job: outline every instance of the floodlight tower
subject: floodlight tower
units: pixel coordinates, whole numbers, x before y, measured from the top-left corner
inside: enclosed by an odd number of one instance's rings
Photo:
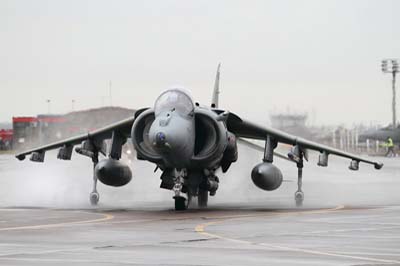
[[[396,89],[395,85],[396,81],[396,74],[399,73],[398,63],[398,59],[385,59],[381,61],[382,72],[384,73],[388,73],[392,74],[392,90],[393,94],[392,101],[392,122],[393,128],[396,128],[397,119],[396,118]]]
[[[48,112],[49,115],[51,112],[51,100],[50,99],[46,99],[47,106]]]

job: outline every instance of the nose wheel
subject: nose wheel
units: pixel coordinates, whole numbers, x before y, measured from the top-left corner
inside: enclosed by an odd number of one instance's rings
[[[188,207],[190,202],[190,198],[186,199],[185,197],[180,196],[176,196],[174,197],[175,203],[175,209],[176,211],[180,211],[187,210]]]
[[[185,194],[187,194],[187,198],[181,195],[185,192],[182,192],[183,186],[184,186],[185,178],[187,175],[186,169],[175,169],[175,174],[174,183],[175,183],[173,187],[175,204],[175,210],[178,211],[186,210],[188,207],[190,203],[191,199],[191,195],[189,192]]]
[[[175,201],[175,209],[176,211],[180,211],[187,210],[192,201],[192,196],[190,192],[186,193],[187,197],[179,196],[175,196],[173,197]]]
[[[187,209],[186,204],[186,199],[183,197],[174,197],[175,201],[175,210],[178,211],[186,210]]]

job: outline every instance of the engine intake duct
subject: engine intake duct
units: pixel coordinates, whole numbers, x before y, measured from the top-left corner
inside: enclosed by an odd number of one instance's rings
[[[194,156],[206,156],[213,152],[216,146],[219,139],[218,132],[213,120],[209,117],[201,115],[197,115],[195,121],[196,134],[195,143],[195,147]]]

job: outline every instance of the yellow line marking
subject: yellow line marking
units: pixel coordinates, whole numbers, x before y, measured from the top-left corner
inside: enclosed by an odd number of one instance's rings
[[[77,221],[58,223],[50,224],[34,225],[28,226],[10,227],[4,228],[0,228],[0,231],[5,231],[26,230],[31,230],[42,229],[60,227],[73,225],[80,224],[84,224],[101,222],[111,220],[115,217],[114,216],[110,214],[94,213],[88,212],[84,212],[87,213],[92,214],[101,215],[104,217],[102,218],[87,220]]]
[[[400,261],[396,260],[382,259],[349,255],[337,253],[312,250],[308,249],[296,248],[265,243],[260,243],[237,239],[223,236],[218,234],[207,232],[206,229],[209,226],[220,224],[230,220],[254,217],[267,216],[269,215],[246,215],[228,218],[206,223],[200,224],[195,227],[195,231],[200,234],[211,238],[215,238],[224,240],[236,243],[250,245],[255,245],[272,249],[276,249],[302,253],[308,254],[319,255],[344,258],[367,261],[373,262],[388,263],[400,263]],[[287,216],[301,214],[319,214],[332,212],[344,209],[344,205],[340,205],[335,208],[321,210],[309,211],[283,212],[278,212],[273,216],[280,216],[284,215]]]

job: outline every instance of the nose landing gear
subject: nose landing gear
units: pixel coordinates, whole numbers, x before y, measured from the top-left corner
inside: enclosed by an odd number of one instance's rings
[[[178,211],[186,210],[188,207],[191,200],[191,196],[190,193],[185,193],[187,194],[187,198],[182,195],[183,193],[182,189],[185,181],[185,177],[187,176],[187,173],[185,169],[179,169],[181,170],[176,169],[175,172],[174,185],[173,187],[175,204],[175,210]]]
[[[206,208],[208,203],[209,196],[214,196],[218,188],[219,178],[215,174],[214,170],[194,171],[188,173],[186,169],[176,169],[171,172],[165,172],[162,176],[163,182],[162,180],[161,188],[172,189],[174,193],[175,206],[175,210],[186,210],[189,206],[191,204],[192,198],[197,196],[197,204],[199,208]],[[170,177],[171,182],[167,181]]]
[[[186,210],[187,209],[189,204],[189,200],[188,200],[184,197],[180,196],[176,196],[174,197],[175,203],[175,210],[178,211]]]

